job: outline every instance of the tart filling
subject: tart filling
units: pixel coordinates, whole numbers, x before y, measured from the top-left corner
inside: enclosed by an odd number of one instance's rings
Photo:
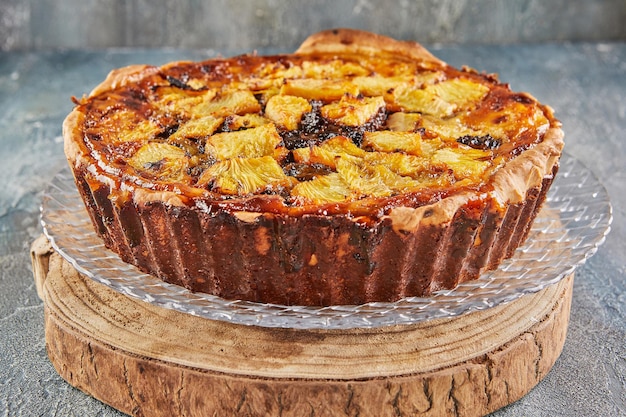
[[[524,239],[556,171],[562,146],[562,131],[551,110],[528,94],[514,92],[494,76],[448,66],[414,43],[401,42],[364,32],[340,30],[312,35],[295,54],[212,59],[201,63],[179,62],[160,67],[135,66],[116,70],[88,96],[80,99],[64,125],[65,149],[80,191],[98,233],[125,260],[170,282],[229,298],[284,304],[329,305],[393,300],[406,296],[423,296],[441,288],[450,288],[498,265],[502,257],[509,256]]]

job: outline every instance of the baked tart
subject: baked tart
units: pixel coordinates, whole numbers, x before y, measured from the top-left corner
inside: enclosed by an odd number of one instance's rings
[[[450,289],[495,268],[525,240],[556,173],[564,136],[552,110],[526,93],[514,92],[494,75],[448,66],[417,43],[400,41],[366,32],[342,29],[313,34],[292,54],[269,56],[248,55],[197,62],[176,62],[161,66],[132,66],[115,70],[87,96],[79,99],[64,123],[65,152],[96,232],[123,260],[167,282],[226,298],[287,305],[325,306],[394,301],[407,296],[427,296],[437,290]]]

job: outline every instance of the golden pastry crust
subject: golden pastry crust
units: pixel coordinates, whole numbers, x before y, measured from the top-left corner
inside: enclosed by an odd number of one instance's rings
[[[115,70],[75,107],[64,123],[65,152],[96,230],[121,258],[167,281],[229,298],[284,304],[322,305],[390,301],[406,296],[422,296],[478,276],[482,271],[494,268],[524,240],[556,172],[564,135],[550,108],[524,93],[513,93],[493,76],[451,68],[419,45],[347,28],[312,34],[294,54],[271,57],[246,56],[195,63],[177,62],[160,67],[134,66]]]
[[[351,29],[344,28],[336,29],[319,32],[308,37],[294,53],[299,54],[334,53],[341,55],[342,54],[358,54],[380,56],[383,52],[394,56],[401,55],[423,62],[431,62],[441,66],[447,64],[433,55],[425,48],[417,42],[407,41],[401,41],[374,33]]]

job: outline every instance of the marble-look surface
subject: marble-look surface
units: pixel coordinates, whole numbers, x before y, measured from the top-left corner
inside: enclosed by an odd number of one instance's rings
[[[522,416],[626,416],[626,167],[626,43],[543,44],[528,46],[446,46],[433,49],[436,54],[454,65],[466,64],[487,72],[496,72],[516,90],[526,90],[554,108],[566,131],[566,151],[592,170],[608,190],[614,210],[612,231],[598,253],[577,271],[569,332],[563,353],[548,376],[523,399],[495,413],[496,417]],[[98,51],[35,52],[6,52],[0,54],[0,254],[0,416],[120,416],[118,412],[85,395],[67,384],[57,375],[46,356],[43,325],[43,305],[36,295],[28,251],[31,241],[41,233],[38,216],[41,193],[52,176],[65,164],[62,147],[61,122],[72,107],[70,97],[84,95],[114,67],[134,63],[162,64],[175,59],[199,59],[214,55],[213,51],[166,49],[153,50],[118,49]],[[227,56],[242,51],[223,51]]]

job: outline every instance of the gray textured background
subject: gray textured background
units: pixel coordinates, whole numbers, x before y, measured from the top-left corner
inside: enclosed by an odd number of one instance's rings
[[[568,337],[562,355],[546,379],[521,400],[495,413],[492,417],[609,417],[626,416],[626,208],[626,98],[626,0],[529,0],[359,1],[299,0],[288,3],[269,0],[238,1],[160,0],[0,0],[0,231],[0,417],[61,416],[118,417],[122,415],[68,385],[56,374],[45,353],[42,301],[36,296],[28,252],[29,243],[42,232],[37,219],[42,193],[51,178],[64,164],[60,124],[72,106],[69,96],[85,94],[113,68],[134,63],[162,64],[177,59],[202,59],[217,53],[228,55],[252,50],[289,52],[311,32],[337,26],[361,28],[428,44],[439,57],[457,66],[464,64],[489,72],[497,72],[517,90],[526,90],[554,108],[566,131],[566,152],[593,170],[608,191],[615,210],[612,231],[598,253],[577,271]]]
[[[626,417],[626,170],[623,165],[626,158],[626,42],[473,46],[446,45],[432,48],[436,55],[456,66],[464,64],[490,72],[497,72],[517,90],[529,91],[540,100],[553,106],[564,125],[567,153],[592,169],[609,193],[614,209],[612,230],[603,246],[576,274],[570,325],[563,353],[545,379],[521,400],[495,413],[493,417]],[[61,122],[73,106],[69,96],[86,94],[112,68],[135,63],[159,64],[181,59],[202,59],[210,55],[205,51],[175,49],[117,49],[97,51],[0,52],[0,177],[3,183],[0,189],[0,417],[123,417],[120,413],[83,394],[62,380],[47,358],[44,340],[43,305],[36,295],[28,251],[29,244],[42,232],[37,217],[43,190],[58,170],[66,164],[62,149]]]
[[[209,0],[0,0],[0,50],[60,48],[145,47],[170,47],[232,49],[252,49],[279,45],[291,51],[310,33],[323,29],[343,26],[369,30],[402,39],[411,39],[426,43],[500,43],[626,39],[626,0],[423,0],[419,1],[401,0],[382,1],[368,0],[299,0],[293,1],[263,0]]]

